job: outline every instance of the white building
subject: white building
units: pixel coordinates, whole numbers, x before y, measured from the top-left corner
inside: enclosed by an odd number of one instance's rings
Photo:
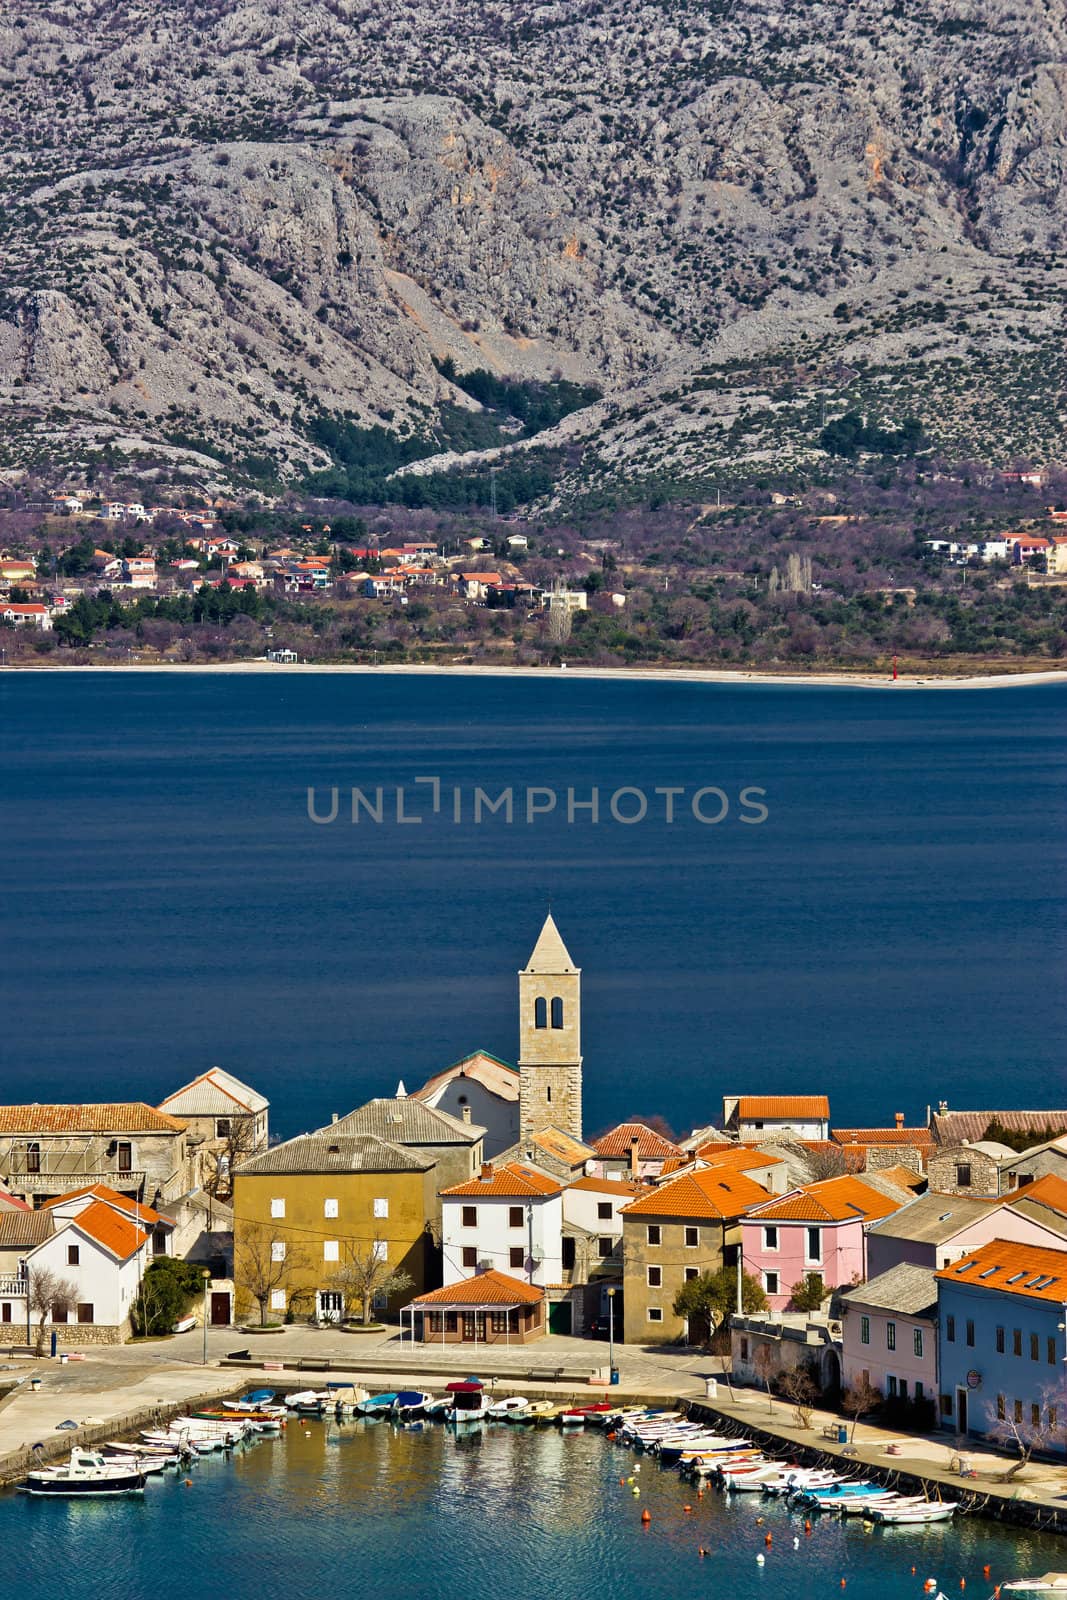
[[[723,1121],[725,1129],[743,1140],[774,1138],[801,1140],[826,1141],[829,1137],[829,1104],[826,1096],[788,1095],[784,1096],[723,1096]]]
[[[19,627],[28,627],[51,632],[53,625],[52,617],[46,605],[38,603],[1,603],[0,608],[0,621]]]
[[[444,1286],[448,1286],[469,1278],[476,1271],[493,1269],[536,1285],[559,1284],[562,1276],[562,1191],[558,1182],[533,1166],[515,1162],[498,1167],[486,1162],[477,1178],[442,1191],[442,1237]]]
[[[50,1272],[73,1287],[70,1305],[54,1306],[50,1322],[61,1343],[122,1343],[130,1334],[130,1314],[143,1274],[151,1259],[151,1231],[138,1225],[104,1200],[94,1199],[75,1215],[57,1218],[56,1232],[25,1257],[31,1282],[34,1272]],[[30,1323],[41,1319],[31,1308]]]
[[[546,591],[541,598],[542,609],[558,608],[571,612],[588,610],[588,593],[583,589],[559,589]]]

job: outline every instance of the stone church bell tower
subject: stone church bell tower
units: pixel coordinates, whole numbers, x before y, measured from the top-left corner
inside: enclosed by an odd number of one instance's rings
[[[518,1064],[520,1077],[519,1140],[521,1146],[534,1134],[551,1125],[580,1140],[582,1135],[582,1061],[580,1039],[580,970],[574,964],[549,913],[526,966],[519,973],[520,1054]]]

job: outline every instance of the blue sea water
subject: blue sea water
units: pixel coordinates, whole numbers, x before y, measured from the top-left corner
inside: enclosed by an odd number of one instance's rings
[[[699,1500],[694,1487],[646,1457],[638,1474],[639,1500],[624,1481],[634,1473],[633,1457],[598,1434],[571,1436],[498,1425],[464,1441],[442,1428],[397,1433],[388,1423],[313,1423],[235,1454],[229,1462],[209,1457],[190,1471],[191,1486],[168,1475],[148,1481],[143,1502],[47,1502],[0,1493],[0,1544],[7,1554],[12,1588],[27,1600],[94,1600],[117,1594],[161,1600],[281,1600],[379,1596],[386,1600],[467,1600],[473,1595],[529,1600],[719,1596],[735,1600],[922,1600],[926,1578],[935,1577],[945,1595],[962,1593],[987,1600],[996,1581],[1062,1566],[1062,1540],[969,1519],[957,1525],[866,1530],[859,1519],[814,1518],[806,1535],[803,1514],[753,1495],[726,1499],[711,1489]]]
[[[476,1047],[515,1059],[516,979],[549,904],[583,976],[586,1128],[596,1131],[625,1115],[658,1111],[679,1129],[714,1118],[724,1092],[827,1090],[838,1125],[882,1123],[900,1109],[913,1122],[931,1101],[982,1106],[1062,1104],[1067,931],[1062,913],[1067,863],[1067,694],[1062,687],[930,692],[653,682],[375,675],[2,674],[5,948],[0,977],[3,1099],[157,1098],[217,1062],[269,1095],[274,1128],[287,1135],[431,1073]],[[730,813],[717,825],[693,817],[692,793],[714,785],[726,794]],[[384,821],[351,823],[346,796],[382,786]],[[634,824],[614,820],[608,798],[623,787],[646,795],[649,814]],[[516,810],[471,820],[475,785],[494,798],[511,786]],[[530,785],[553,791],[557,808],[526,823],[522,802]],[[740,822],[742,788],[765,790],[766,822]],[[337,822],[309,821],[307,788],[325,815],[332,785],[342,790]],[[566,811],[566,789],[584,801],[598,788],[601,818]],[[397,786],[423,822],[396,821]],[[671,824],[657,788],[682,787]],[[440,778],[441,811],[430,811],[432,788],[417,777]],[[616,808],[633,816],[641,801],[630,794]],[[714,794],[700,802],[706,817],[722,808]]]

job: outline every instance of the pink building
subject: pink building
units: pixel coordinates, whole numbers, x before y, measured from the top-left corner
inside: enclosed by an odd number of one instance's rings
[[[937,1286],[933,1269],[902,1264],[841,1296],[842,1320],[842,1375],[845,1388],[860,1384],[864,1378],[887,1399],[929,1400],[937,1403]]]
[[[900,1208],[911,1196],[889,1184],[876,1184],[856,1176],[845,1175],[805,1186],[748,1211],[741,1221],[744,1269],[759,1278],[773,1312],[788,1309],[794,1287],[817,1274],[828,1289],[850,1286],[866,1277],[866,1226]]]

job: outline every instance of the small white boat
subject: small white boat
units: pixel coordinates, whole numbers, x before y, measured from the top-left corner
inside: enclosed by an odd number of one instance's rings
[[[302,1391],[286,1397],[285,1403],[287,1408],[300,1414],[321,1414],[333,1403],[330,1391]]]
[[[73,1452],[67,1463],[29,1473],[21,1489],[32,1496],[107,1497],[129,1496],[144,1493],[145,1476],[139,1469],[124,1462],[108,1462],[99,1452],[83,1450]]]
[[[870,1506],[870,1520],[880,1524],[923,1524],[950,1520],[957,1509],[957,1502],[923,1502],[918,1504],[880,1507]]]
[[[1001,1584],[1000,1589],[1002,1595],[1015,1594],[1056,1594],[1067,1595],[1067,1572],[1049,1572],[1039,1577],[1010,1580]]]
[[[528,1413],[530,1403],[525,1397],[517,1396],[511,1396],[489,1403],[486,1409],[486,1418],[492,1420],[504,1420],[510,1418],[516,1413]]]

